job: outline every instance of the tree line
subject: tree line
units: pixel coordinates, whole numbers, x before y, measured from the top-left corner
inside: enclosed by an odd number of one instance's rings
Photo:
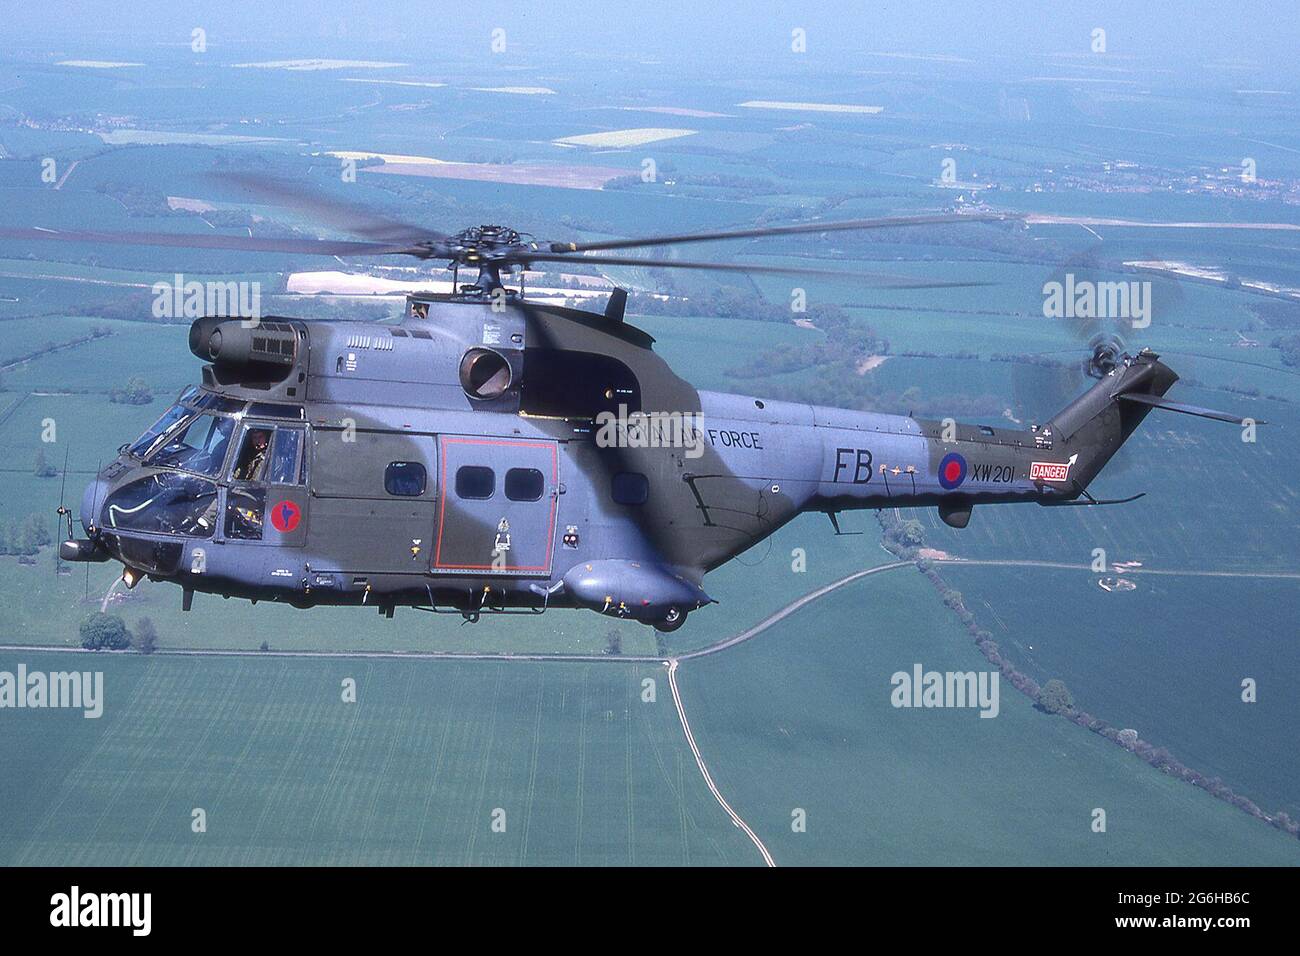
[[[121,615],[95,612],[79,626],[79,635],[82,648],[88,650],[126,650],[132,648],[143,654],[152,654],[158,647],[158,636],[156,627],[149,617],[142,617],[137,621],[134,633],[129,629]]]
[[[41,547],[49,546],[52,542],[52,536],[47,525],[46,519],[37,513],[31,513],[23,519],[0,523],[0,555],[27,557],[36,555]]]
[[[985,658],[1013,686],[1032,700],[1039,710],[1060,716],[1117,744],[1168,775],[1177,777],[1293,836],[1300,837],[1300,821],[1292,820],[1284,810],[1269,815],[1246,796],[1237,793],[1218,777],[1209,777],[1182,763],[1167,750],[1142,739],[1134,729],[1120,729],[1080,708],[1063,682],[1053,678],[1042,685],[1020,670],[1005,656],[989,631],[979,626],[972,612],[965,606],[961,593],[949,585],[935,569],[934,562],[919,555],[924,542],[924,528],[918,520],[899,518],[894,509],[877,510],[884,547],[901,560],[911,560],[941,596],[945,605],[956,614]]]

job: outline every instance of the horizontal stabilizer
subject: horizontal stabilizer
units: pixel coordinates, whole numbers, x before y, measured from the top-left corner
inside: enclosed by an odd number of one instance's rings
[[[1145,393],[1135,392],[1129,392],[1118,395],[1120,399],[1177,412],[1230,423],[1240,425],[1246,420],[1242,416],[1173,401],[1163,397]],[[1254,424],[1267,424],[1262,421],[1256,420]]]

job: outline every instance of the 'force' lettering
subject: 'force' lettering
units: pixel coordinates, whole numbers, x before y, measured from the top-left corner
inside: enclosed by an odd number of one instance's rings
[[[764,450],[758,432],[742,432],[734,430],[726,430],[708,429],[707,431],[711,445],[721,445],[725,447],[740,447],[759,450]]]

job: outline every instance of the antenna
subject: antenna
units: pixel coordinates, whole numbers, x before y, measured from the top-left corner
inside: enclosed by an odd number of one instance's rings
[[[64,506],[67,470],[70,451],[70,444],[65,447],[65,459],[62,467],[59,506],[56,513],[56,532],[61,530],[65,520],[67,529],[66,539],[72,538],[72,532],[71,511]],[[57,539],[54,543],[55,550],[54,572],[57,578],[61,567],[60,550],[60,543]]]
[[[90,516],[91,525],[89,531],[95,527],[95,520],[98,507],[98,487],[99,475],[102,469],[102,457],[97,462],[95,474],[96,481],[94,486],[95,490],[92,496],[92,505]],[[87,561],[85,576],[85,592],[84,596],[87,600],[89,596],[89,579],[90,563]]]

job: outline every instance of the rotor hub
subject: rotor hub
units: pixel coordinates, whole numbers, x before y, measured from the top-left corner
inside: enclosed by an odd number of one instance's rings
[[[509,271],[515,263],[520,261],[520,254],[536,249],[536,245],[525,241],[525,235],[507,226],[486,224],[467,228],[443,242],[443,253],[453,264],[477,267],[478,276],[473,286],[484,293],[502,286],[500,275],[502,269]]]
[[[463,230],[445,242],[448,251],[455,260],[464,263],[473,263],[493,258],[500,258],[511,253],[515,253],[536,247],[525,242],[522,234],[509,227],[494,225],[480,225]]]

